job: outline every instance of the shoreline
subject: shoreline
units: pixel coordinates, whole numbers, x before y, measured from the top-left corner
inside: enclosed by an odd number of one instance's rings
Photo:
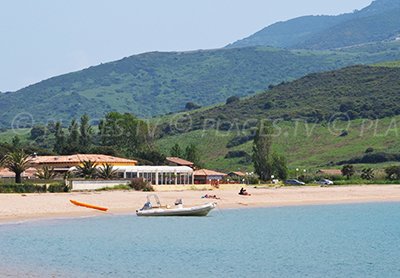
[[[186,206],[191,206],[213,201],[217,202],[217,209],[235,209],[281,207],[295,206],[328,205],[394,202],[400,202],[400,185],[357,185],[353,186],[313,187],[247,188],[251,196],[240,196],[237,189],[186,191],[172,191],[154,192],[160,197],[160,201],[164,204],[172,204],[177,198],[182,198]],[[30,222],[38,220],[63,219],[109,216],[116,215],[135,215],[136,209],[141,208],[146,200],[146,196],[153,192],[118,191],[102,192],[83,192],[61,193],[29,194],[0,194],[0,224],[14,224]],[[82,202],[108,207],[109,212],[102,212],[75,206],[70,203],[70,199],[78,200]],[[217,195],[221,200],[208,199],[200,198],[206,194]]]

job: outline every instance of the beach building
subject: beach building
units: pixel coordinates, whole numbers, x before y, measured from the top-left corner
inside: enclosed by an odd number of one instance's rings
[[[204,169],[194,170],[194,183],[197,184],[213,184],[217,183],[218,184],[222,182],[227,175],[228,174],[217,172],[212,170]]]
[[[192,168],[185,166],[118,166],[114,168],[117,172],[119,177],[125,179],[130,179],[141,178],[149,182],[154,185],[188,185],[194,183],[194,172]]]
[[[59,174],[58,177],[62,177],[61,175],[74,170],[81,165],[83,161],[91,161],[101,167],[105,164],[111,164],[117,173],[116,181],[123,181],[130,182],[130,180],[138,178],[143,179],[154,185],[180,185],[203,184],[219,184],[224,182],[228,174],[206,169],[195,170],[192,162],[176,157],[170,157],[166,160],[168,165],[154,166],[138,166],[136,160],[129,159],[99,154],[76,154],[74,155],[44,156],[33,155],[30,159],[31,167],[21,175],[26,179],[34,178],[38,169],[45,167],[49,167],[53,168],[55,172]],[[0,169],[0,178],[15,178],[15,174],[5,169]],[[79,189],[85,189],[86,184],[93,186],[97,182],[106,183],[110,181],[102,181],[96,180],[88,180],[84,181],[85,185]],[[82,179],[73,179],[77,182],[83,183]]]
[[[95,163],[100,166],[104,164],[109,164],[115,167],[118,166],[133,166],[137,165],[137,161],[128,159],[99,154],[76,154],[74,155],[45,156],[39,156],[33,155],[30,161],[32,166],[33,167],[38,169],[46,166],[51,167],[58,173],[64,173],[69,171],[71,167],[76,167],[82,164],[82,161],[91,161]]]
[[[185,166],[189,167],[194,168],[194,163],[178,157],[167,157],[166,160],[168,165],[173,166]]]
[[[232,172],[228,173],[228,178],[229,176],[230,181],[241,183],[245,183],[246,175],[245,173],[238,171],[234,171],[236,172]]]

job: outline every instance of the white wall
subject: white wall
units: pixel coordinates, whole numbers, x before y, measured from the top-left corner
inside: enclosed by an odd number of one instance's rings
[[[113,187],[118,185],[125,184],[127,185],[131,183],[129,180],[99,180],[100,181],[94,180],[72,180],[71,179],[70,184],[72,187],[72,191],[93,190],[99,189],[107,187]]]

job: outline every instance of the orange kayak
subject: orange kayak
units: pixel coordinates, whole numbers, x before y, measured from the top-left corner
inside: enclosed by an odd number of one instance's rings
[[[102,211],[106,211],[109,209],[107,208],[93,205],[80,202],[74,200],[70,200],[71,203],[77,206],[80,206],[92,209],[94,209]]]

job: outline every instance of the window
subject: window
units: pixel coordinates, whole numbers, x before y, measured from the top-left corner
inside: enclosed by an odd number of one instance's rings
[[[135,172],[127,172],[126,174],[126,178],[129,179],[137,178],[137,173]]]

